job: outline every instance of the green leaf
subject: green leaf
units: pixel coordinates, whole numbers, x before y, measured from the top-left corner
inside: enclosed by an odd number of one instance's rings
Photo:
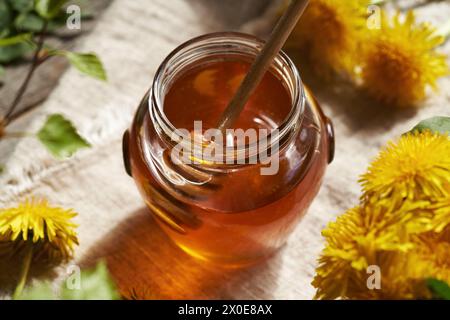
[[[5,0],[0,0],[0,30],[2,30],[8,27],[12,20],[12,12],[10,7],[7,1]]]
[[[55,294],[54,294],[50,283],[46,282],[44,282],[36,285],[32,287],[27,287],[19,297],[18,300],[55,300]]]
[[[45,19],[36,14],[32,12],[24,13],[17,16],[14,21],[14,25],[16,29],[20,31],[31,32],[40,32],[43,28],[45,21]],[[59,18],[55,18],[48,22],[47,27],[47,31],[50,32],[55,31],[65,25],[65,19]]]
[[[9,0],[9,3],[12,8],[17,11],[22,12],[27,12],[31,11],[34,7],[34,0]]]
[[[88,270],[81,271],[79,282],[80,287],[68,289],[67,281],[63,282],[59,291],[60,298],[64,300],[120,300],[120,295],[116,288],[116,286],[109,273],[106,264],[103,262],[99,262],[95,268]],[[53,292],[51,284],[47,282],[41,282],[32,287],[27,287],[19,298],[19,300],[54,300],[58,299],[58,295]]]
[[[55,17],[59,14],[60,14],[62,7],[66,4],[68,0],[36,0],[35,5],[35,9],[38,14],[42,17],[48,20],[49,20]]]
[[[1,65],[0,66],[0,78],[4,76],[6,72],[5,68]]]
[[[61,299],[66,300],[119,300],[120,296],[112,279],[104,262],[100,262],[94,269],[83,271],[81,273],[80,289],[69,289],[64,284],[61,293]]]
[[[440,280],[434,279],[428,279],[427,281],[427,285],[428,287],[432,292],[435,298],[446,300],[450,300],[450,286],[445,282]]]
[[[29,43],[20,43],[13,45],[4,47],[0,46],[0,63],[9,63],[20,58],[24,57],[25,55],[29,53],[33,50],[33,46]]]
[[[44,19],[36,14],[32,13],[23,13],[19,15],[15,18],[14,24],[17,30],[25,31],[38,32],[42,30],[44,25]]]
[[[0,175],[2,175],[5,171],[5,167],[4,166],[0,164]]]
[[[49,116],[46,122],[37,134],[37,137],[40,141],[55,157],[60,158],[69,157],[80,149],[90,147],[90,144],[78,134],[72,123],[61,115],[57,114]]]
[[[0,30],[0,39],[8,37],[11,33],[11,30],[9,28],[5,28],[2,30]]]
[[[84,54],[82,53],[75,53],[66,51],[62,51],[58,53],[67,57],[72,66],[74,66],[77,70],[86,75],[105,81],[107,80],[107,75],[102,63],[96,55],[91,53]]]
[[[442,133],[443,134],[448,133],[446,134],[450,134],[450,117],[446,117],[440,116],[442,117],[435,117],[427,119],[422,121],[411,130],[411,132],[417,131],[422,132],[426,130],[429,130]]]
[[[31,41],[31,34],[29,33],[23,33],[25,34],[20,34],[12,37],[0,39],[0,47],[2,47],[9,46]]]

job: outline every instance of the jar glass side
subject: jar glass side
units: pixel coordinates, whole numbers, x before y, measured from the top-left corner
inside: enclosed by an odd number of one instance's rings
[[[311,99],[304,103],[303,89],[297,70],[288,70],[295,79],[279,78],[292,93],[290,86],[297,86],[298,98],[293,97],[292,111],[281,126],[284,131],[279,157],[279,172],[272,176],[260,176],[260,165],[221,166],[212,169],[199,166],[178,167],[172,163],[169,154],[173,145],[167,130],[173,130],[168,119],[164,119],[164,109],[156,101],[163,101],[164,91],[158,85],[145,96],[136,115],[130,135],[131,171],[144,199],[161,226],[178,245],[192,255],[227,266],[239,266],[255,262],[269,255],[282,245],[305,213],[318,191],[328,160],[328,142],[325,133],[326,129],[317,106]],[[185,66],[179,70],[170,65],[161,67],[155,81],[161,81],[162,87],[167,90],[182,70],[204,63],[211,63],[211,55],[201,56],[198,52],[197,60],[177,61]],[[219,56],[217,43],[211,47],[204,43],[200,45],[201,50],[214,49],[218,59],[243,59],[250,57],[236,48],[230,51],[231,44],[236,45],[234,38],[229,39],[222,34],[221,42],[222,50]],[[168,68],[174,68],[175,72],[167,74]],[[253,46],[261,45],[259,41],[254,41]],[[245,41],[250,41],[246,36]]]

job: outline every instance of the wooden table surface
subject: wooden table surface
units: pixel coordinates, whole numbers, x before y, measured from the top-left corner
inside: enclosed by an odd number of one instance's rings
[[[345,86],[325,85],[300,69],[305,80],[313,89],[327,114],[333,119],[337,135],[336,159],[329,168],[321,191],[307,215],[281,251],[274,257],[258,266],[242,270],[223,270],[200,263],[173,246],[151,218],[132,181],[123,170],[121,150],[121,135],[130,124],[134,112],[140,99],[149,87],[158,66],[166,55],[182,42],[200,34],[228,29],[243,29],[265,36],[272,21],[268,18],[254,18],[264,9],[261,4],[236,14],[236,10],[224,9],[222,1],[189,0],[136,0],[132,1],[114,0],[103,12],[92,31],[75,44],[76,51],[95,51],[102,58],[110,79],[106,84],[83,76],[69,68],[62,76],[47,100],[37,109],[16,121],[10,128],[19,131],[33,131],[39,128],[49,113],[61,113],[72,120],[80,131],[94,146],[65,161],[54,160],[34,139],[6,140],[0,142],[0,162],[6,166],[6,172],[0,176],[0,207],[12,206],[29,195],[44,196],[55,204],[74,208],[79,214],[77,219],[80,242],[74,263],[83,267],[91,265],[101,258],[105,258],[112,274],[124,294],[135,292],[141,298],[310,299],[315,293],[311,285],[317,258],[324,244],[320,231],[340,213],[357,204],[359,193],[358,178],[382,145],[406,131],[422,119],[436,115],[449,115],[450,78],[440,80],[441,94],[435,94],[417,111],[395,111],[383,109],[374,102]],[[441,24],[450,16],[450,5],[444,1],[420,8],[420,19],[431,18]],[[0,265],[0,290],[6,291],[17,270],[11,267],[15,263],[2,261]],[[47,273],[40,275],[57,281],[65,275],[66,266],[59,266],[52,275]],[[441,49],[449,53],[450,47],[448,43]],[[220,14],[229,11],[228,18]],[[2,100],[5,94],[0,90]]]

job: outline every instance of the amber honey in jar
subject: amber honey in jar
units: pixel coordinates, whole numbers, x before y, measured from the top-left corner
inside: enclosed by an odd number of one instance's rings
[[[232,129],[242,132],[269,132],[264,145],[255,147],[262,140],[256,135],[256,143],[252,143],[250,134],[244,137],[245,143],[238,144],[225,133],[219,149],[224,152],[217,157],[199,159],[193,152],[186,157],[189,161],[180,161],[179,152],[180,141],[188,141],[191,146],[195,144],[194,133],[201,123],[199,135],[204,137],[209,129],[213,130],[264,43],[253,36],[237,33],[220,33],[202,36],[183,44],[169,55],[158,70],[152,87],[141,102],[131,128],[124,136],[124,156],[127,169],[134,179],[146,203],[159,225],[178,246],[191,255],[206,261],[225,266],[242,266],[252,264],[269,256],[282,246],[305,213],[318,192],[327,164],[332,161],[334,144],[331,122],[325,117],[309,92],[302,84],[298,71],[290,59],[283,53],[279,54],[246,105]],[[205,150],[203,137],[199,148]]]

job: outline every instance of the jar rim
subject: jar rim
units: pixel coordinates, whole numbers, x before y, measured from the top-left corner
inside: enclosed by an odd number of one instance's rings
[[[253,48],[258,51],[264,46],[265,42],[254,35],[238,32],[216,32],[202,35],[191,39],[183,43],[173,50],[162,62],[155,75],[152,86],[150,97],[148,101],[150,114],[155,111],[155,117],[152,117],[158,124],[163,134],[169,137],[177,137],[169,139],[175,144],[179,141],[185,139],[167,117],[164,111],[164,98],[161,93],[164,82],[163,80],[169,71],[171,63],[189,53],[189,51],[194,50],[201,44],[211,44],[211,41],[216,41],[222,45],[246,45]],[[305,108],[306,96],[302,81],[298,70],[294,63],[285,52],[281,50],[274,61],[281,61],[292,75],[293,81],[293,91],[291,94],[291,109],[289,113],[278,127],[278,132],[275,137],[270,137],[271,144],[276,143],[281,147],[293,130],[301,126]],[[246,145],[244,150],[239,150],[245,152],[254,147]],[[253,56],[256,57],[257,51]],[[286,82],[283,78],[281,81]]]

